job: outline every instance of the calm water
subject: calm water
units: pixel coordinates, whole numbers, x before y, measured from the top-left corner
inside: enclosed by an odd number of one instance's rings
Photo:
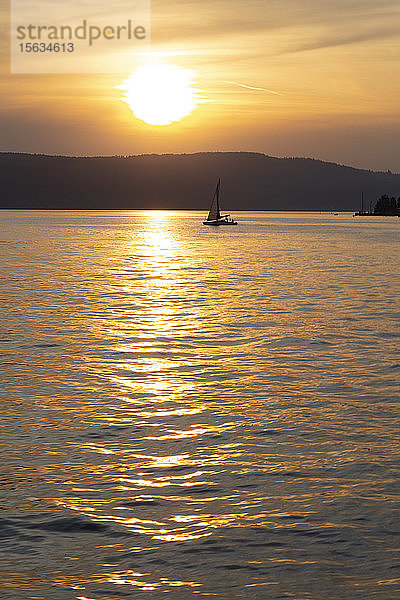
[[[1,288],[2,453],[0,597],[4,600],[49,600],[188,599],[313,600],[396,599],[400,591],[399,548],[400,251],[400,219],[289,213],[237,213],[239,227],[214,229],[201,226],[203,214],[191,212],[0,212]]]

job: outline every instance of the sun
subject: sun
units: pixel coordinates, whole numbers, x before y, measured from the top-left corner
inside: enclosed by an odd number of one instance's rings
[[[164,126],[179,121],[193,112],[197,105],[208,100],[195,88],[196,78],[196,71],[163,62],[140,65],[118,88],[124,92],[122,100],[128,104],[136,118],[155,126]]]

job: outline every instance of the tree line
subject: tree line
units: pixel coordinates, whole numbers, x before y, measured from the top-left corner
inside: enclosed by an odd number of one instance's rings
[[[397,200],[395,197],[390,197],[384,193],[377,201],[375,205],[373,213],[376,215],[392,216],[400,216],[400,196]]]

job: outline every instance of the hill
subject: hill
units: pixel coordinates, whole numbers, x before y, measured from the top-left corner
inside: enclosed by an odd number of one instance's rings
[[[39,209],[207,209],[218,177],[222,179],[222,206],[226,210],[358,210],[360,206],[360,193],[364,189],[365,207],[382,194],[400,196],[400,175],[389,172],[374,172],[306,158],[276,158],[257,153],[237,152],[217,152],[188,154],[144,155],[121,157],[75,157],[4,153],[0,153],[0,208]]]

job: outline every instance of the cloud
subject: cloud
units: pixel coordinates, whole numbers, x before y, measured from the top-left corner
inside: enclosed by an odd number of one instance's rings
[[[276,0],[265,1],[249,0],[246,4],[238,0],[221,0],[217,3],[206,0],[200,3],[186,0],[171,0],[168,4],[153,0],[152,7],[152,31],[154,44],[184,44],[201,49],[203,45],[209,49],[210,53],[230,44],[234,54],[238,51],[245,55],[254,47],[266,49],[268,54],[272,55],[356,43],[371,40],[388,38],[400,33],[400,6],[397,0],[385,0],[381,2],[374,0],[361,0],[354,2],[338,0],[332,2],[288,0],[284,2]],[[268,52],[268,47],[271,40],[275,40],[275,51]],[[280,38],[279,47],[276,47],[276,38]]]
[[[276,91],[261,87],[258,87],[245,84],[232,81],[222,81],[222,83],[224,83],[255,91],[261,91],[274,95],[278,95],[278,96],[282,95],[281,93]]]

